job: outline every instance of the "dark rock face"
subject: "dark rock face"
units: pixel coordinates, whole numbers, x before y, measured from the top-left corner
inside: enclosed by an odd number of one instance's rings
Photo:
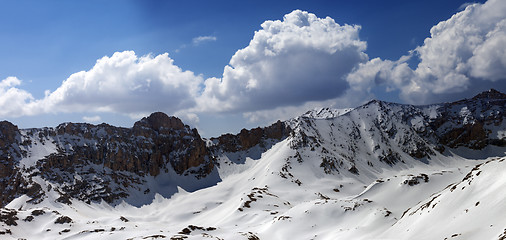
[[[16,138],[19,134],[19,131],[17,127],[11,123],[3,120],[0,124],[0,191],[0,203],[2,207],[7,203],[13,199],[18,190],[19,183],[21,180],[17,172],[15,167],[17,162],[15,156],[12,155],[13,151],[13,145],[16,144]]]
[[[473,97],[472,100],[484,100],[486,101],[491,99],[498,100],[506,100],[506,94],[500,92],[494,89],[490,89],[490,90],[483,92]]]
[[[156,176],[169,165],[180,175],[190,168],[206,164],[211,164],[203,168],[201,175],[205,176],[213,169],[212,162],[208,159],[209,154],[203,141],[197,131],[186,126],[177,118],[168,116],[163,113],[155,113],[150,116],[139,121],[131,129],[114,127],[104,124],[96,126],[88,124],[79,124],[69,123],[58,126],[55,130],[56,134],[54,138],[60,143],[58,153],[49,155],[41,162],[40,167],[46,170],[57,168],[72,171],[73,167],[90,163],[100,164],[114,171],[124,171],[143,175],[147,174]]]
[[[1,151],[0,160],[0,189],[3,193],[0,197],[0,205],[3,206],[14,198],[22,194],[27,194],[38,201],[44,196],[40,186],[31,180],[33,176],[40,176],[57,186],[56,190],[60,195],[59,202],[70,204],[70,198],[76,198],[87,202],[104,200],[110,203],[128,196],[129,189],[142,187],[144,176],[156,176],[163,172],[173,171],[180,175],[192,175],[197,179],[205,177],[214,170],[214,162],[205,143],[195,129],[183,124],[181,120],[158,112],[135,123],[134,128],[126,128],[116,127],[105,124],[96,125],[76,123],[68,123],[62,124],[55,128],[29,129],[21,134],[17,127],[8,122],[0,122],[0,147]],[[35,165],[22,171],[17,168],[18,162],[25,150],[38,144],[56,146],[56,153],[52,153],[37,161]],[[27,173],[22,176],[21,172]],[[23,143],[19,142],[24,139]]]
[[[18,127],[7,121],[1,121],[0,124],[0,147],[3,149],[16,142],[16,138],[19,134],[19,132]]]
[[[18,127],[7,121],[2,121],[0,124],[0,206],[4,206],[18,196],[25,194],[32,198],[32,202],[38,201],[44,194],[40,185],[29,179],[23,177],[21,172],[17,165],[21,157],[26,157],[26,152],[20,148],[20,147],[29,143],[27,142],[20,143],[20,133]]]
[[[392,165],[403,163],[403,156],[409,156],[425,161],[436,155],[436,151],[443,152],[445,148],[465,147],[473,149],[481,149],[489,145],[506,146],[506,137],[497,136],[497,129],[504,128],[506,115],[506,95],[491,89],[470,99],[431,106],[413,106],[373,101],[354,110],[355,116],[369,124],[366,128],[349,116],[333,116],[334,122],[325,122],[327,131],[318,132],[325,119],[305,117],[292,121],[283,122],[279,121],[267,127],[248,130],[244,129],[236,135],[227,134],[209,140],[214,143],[207,146],[196,129],[192,129],[177,118],[158,112],[136,122],[132,128],[115,127],[107,124],[96,125],[80,123],[64,123],[55,128],[48,128],[20,130],[10,122],[0,122],[0,207],[4,206],[17,197],[26,194],[34,204],[45,199],[51,190],[60,196],[57,201],[68,204],[77,199],[87,202],[96,201],[117,202],[128,197],[132,189],[145,194],[150,193],[150,189],[146,189],[146,178],[168,173],[199,180],[212,174],[216,164],[215,160],[220,154],[247,151],[256,146],[265,149],[286,138],[291,138],[290,147],[296,150],[303,148],[318,152],[322,157],[321,167],[325,173],[339,172],[338,168],[359,175],[363,168],[355,167],[360,151],[364,151],[365,139],[374,137],[376,141],[369,151],[371,158],[367,160],[370,167],[377,164]],[[53,149],[26,167],[23,163],[33,152],[48,146]],[[428,108],[434,108],[437,114],[433,116],[427,113]],[[35,182],[34,177],[41,177],[47,183]],[[302,158],[298,152],[297,162],[303,162]]]
[[[491,90],[481,93],[471,99],[467,99],[452,103],[444,104],[441,108],[441,116],[430,123],[430,126],[437,134],[440,144],[453,148],[461,146],[467,147],[473,149],[481,149],[489,145],[506,146],[506,139],[496,138],[490,135],[492,126],[500,127],[506,117],[506,95],[491,88]]]
[[[210,140],[217,140],[218,142],[217,146],[227,152],[234,152],[246,150],[259,144],[264,146],[268,140],[281,140],[289,136],[291,131],[290,127],[286,124],[278,120],[277,122],[267,127],[263,128],[258,127],[250,130],[242,129],[240,133],[236,135],[228,134],[223,135],[217,138],[213,138]]]
[[[150,128],[154,130],[159,132],[163,132],[170,129],[177,130],[182,130],[186,127],[185,126],[181,120],[175,117],[170,116],[170,117],[165,114],[166,113],[158,112],[154,112],[156,113],[152,113],[149,117],[145,118],[142,119],[134,124],[134,129],[145,128]]]
[[[147,159],[151,164],[148,168],[151,175],[155,176],[159,174],[161,167],[165,167],[165,163],[164,159],[168,160],[172,167],[178,174],[182,174],[187,170],[191,168],[207,164],[202,170],[199,176],[204,176],[210,173],[213,168],[213,162],[209,161],[210,157],[205,143],[200,136],[196,129],[191,129],[187,126],[179,119],[175,117],[170,117],[160,111],[152,114],[148,117],[136,122],[132,130],[134,135],[138,137],[144,137],[153,139],[153,143],[149,144],[148,148],[153,149],[152,153],[144,153],[143,159]]]

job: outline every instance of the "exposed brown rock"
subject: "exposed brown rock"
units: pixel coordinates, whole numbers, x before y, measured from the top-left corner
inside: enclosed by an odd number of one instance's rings
[[[67,123],[59,125],[55,130],[50,129],[48,133],[44,133],[45,136],[54,136],[54,141],[58,146],[58,152],[51,154],[38,162],[37,166],[43,177],[53,182],[64,185],[60,188],[61,201],[70,204],[69,198],[73,197],[87,202],[104,200],[110,202],[120,199],[129,195],[122,189],[134,184],[141,184],[138,178],[146,175],[157,176],[163,171],[167,172],[170,167],[178,174],[193,174],[198,178],[207,176],[214,168],[214,162],[205,143],[201,138],[197,130],[183,124],[181,120],[175,117],[170,117],[162,113],[155,113],[137,122],[132,129],[116,127],[105,124],[96,125],[75,123]],[[77,174],[82,175],[88,164],[95,164],[114,171],[101,178],[111,180],[95,181],[76,181],[73,176]],[[109,189],[109,181],[115,182],[114,186],[120,186],[121,189]],[[120,172],[128,172],[134,175],[123,174]]]
[[[59,224],[72,223],[72,219],[70,217],[66,216],[61,216],[57,218],[54,223],[57,224]]]
[[[146,117],[135,123],[134,128],[143,127],[150,128],[156,131],[159,131],[165,129],[182,130],[186,127],[185,126],[181,120],[179,118],[170,116],[170,117],[164,113],[160,112],[154,112],[156,113],[152,113],[149,117]]]
[[[477,95],[472,98],[473,100],[484,99],[506,99],[506,94],[505,94],[494,89],[490,89],[490,90],[483,92]]]
[[[217,138],[213,138],[212,140],[218,140],[219,147],[225,151],[230,152],[235,152],[239,151],[246,150],[259,144],[264,145],[266,140],[271,139],[280,140],[290,135],[291,130],[289,126],[278,120],[277,122],[267,127],[263,128],[258,127],[250,130],[242,129],[240,133],[236,135],[228,134],[223,135]]]
[[[4,206],[18,195],[27,194],[35,202],[44,198],[45,189],[31,180],[31,175],[42,177],[55,185],[61,201],[71,204],[71,198],[89,201],[104,201],[111,202],[129,196],[125,189],[134,185],[142,186],[142,177],[148,175],[155,176],[173,169],[178,174],[189,174],[199,178],[209,175],[214,169],[214,159],[220,151],[230,152],[245,151],[256,146],[268,148],[272,144],[289,136],[292,132],[288,124],[279,121],[267,127],[241,130],[237,135],[227,134],[211,139],[215,144],[209,148],[196,130],[186,125],[179,119],[157,112],[136,122],[132,128],[115,127],[105,124],[96,125],[81,123],[66,123],[54,128],[31,129],[23,130],[23,137],[15,124],[5,121],[0,122],[0,206]],[[401,150],[416,158],[429,158],[433,153],[431,149],[442,149],[461,146],[477,149],[490,145],[506,146],[506,138],[498,139],[490,136],[488,126],[500,126],[506,117],[506,94],[491,90],[480,94],[471,99],[441,105],[440,114],[436,119],[426,119],[428,127],[416,132],[421,135],[415,144]],[[58,151],[38,161],[33,169],[18,169],[19,160],[27,154],[26,149],[36,143],[43,144],[51,142],[57,145]],[[294,148],[310,146],[313,151],[319,148],[319,135],[306,136],[304,132],[300,132],[300,141],[292,143]],[[400,154],[389,150],[378,156],[379,160],[392,165],[402,161]],[[394,138],[398,133],[398,129],[390,122],[378,123],[377,127],[385,133],[385,138]],[[337,169],[337,159],[324,158],[321,165],[326,172],[330,169]],[[380,114],[389,115],[387,104],[378,101]],[[414,141],[413,138],[407,138],[398,143],[403,146]],[[405,115],[402,121],[407,121],[418,112]],[[353,164],[349,171],[358,174],[358,170]],[[460,112],[470,113],[465,119]],[[96,168],[88,168],[91,164]],[[350,145],[352,150],[357,149]]]
[[[27,191],[26,187],[28,184],[21,176],[16,167],[17,162],[22,155],[15,146],[19,143],[19,130],[15,125],[7,121],[1,121],[0,124],[0,206],[4,206],[17,196]]]
[[[58,168],[71,171],[74,166],[82,165],[89,162],[103,165],[115,171],[127,171],[142,174],[149,174],[155,176],[160,173],[160,169],[166,167],[168,162],[179,175],[191,167],[196,167],[209,162],[207,160],[209,154],[204,142],[201,138],[196,129],[191,129],[183,124],[178,118],[168,116],[163,113],[155,113],[136,123],[132,129],[118,128],[103,124],[98,126],[87,124],[81,124],[69,123],[58,126],[56,131],[63,145],[73,144],[71,152],[67,151],[61,148],[59,153],[48,155],[40,165],[41,169],[48,170]],[[68,135],[78,138],[93,139],[98,144],[90,146],[82,146],[71,141],[73,139],[64,137]],[[98,133],[107,132],[103,136]]]
[[[478,123],[465,125],[462,127],[453,129],[446,134],[442,136],[441,141],[444,144],[453,148],[460,146],[466,146],[473,149],[481,149],[487,145],[487,133],[481,123],[477,122]]]
[[[0,124],[0,148],[4,149],[2,148],[9,147],[7,146],[16,142],[16,137],[19,136],[19,131],[17,126],[7,121],[1,121]]]
[[[17,211],[12,209],[0,209],[0,222],[3,222],[5,225],[10,226],[17,226],[17,222],[16,221],[20,219],[17,216]]]

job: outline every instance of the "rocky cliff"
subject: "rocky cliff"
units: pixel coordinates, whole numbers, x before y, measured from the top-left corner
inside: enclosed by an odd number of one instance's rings
[[[290,127],[286,123],[279,121],[267,127],[263,128],[258,127],[250,130],[242,129],[239,134],[234,135],[232,134],[225,134],[219,137],[215,138],[211,138],[211,140],[216,142],[215,147],[220,149],[226,152],[231,152],[244,151],[249,149],[257,145],[264,146],[268,145],[269,140],[279,141],[289,136],[291,132]]]
[[[437,118],[430,122],[430,127],[436,133],[441,144],[454,148],[456,147],[463,146],[473,149],[481,149],[489,145],[506,146],[506,141],[503,134],[497,131],[505,131],[505,123],[506,113],[505,109],[506,105],[506,95],[491,88],[491,90],[481,93],[470,99],[466,99],[452,103],[443,104],[440,108],[440,114]]]
[[[421,106],[417,106],[391,103],[375,100],[349,111],[344,111],[339,114],[329,114],[328,110],[317,109],[302,116],[290,120],[286,123],[293,130],[290,143],[292,148],[301,153],[307,149],[314,153],[321,162],[320,166],[324,169],[325,173],[337,173],[345,171],[358,174],[363,171],[374,171],[378,166],[382,168],[405,163],[407,159],[414,159],[425,163],[438,154],[448,155],[460,148],[479,150],[489,147],[506,147],[506,95],[495,90],[491,89],[472,98],[455,102]],[[298,161],[304,161],[304,155],[299,153]],[[312,154],[305,157],[315,159]]]
[[[458,148],[481,149],[490,146],[506,147],[506,95],[492,89],[474,97],[456,102],[424,106],[417,106],[389,103],[375,100],[354,109],[339,110],[325,109],[315,110],[285,122],[279,121],[267,127],[248,130],[244,129],[236,135],[228,134],[208,140],[202,139],[197,130],[185,125],[180,119],[158,112],[136,122],[132,128],[115,127],[105,124],[64,123],[55,128],[21,129],[6,121],[0,123],[0,206],[4,206],[17,197],[27,195],[27,201],[35,203],[54,196],[58,202],[70,204],[74,198],[88,203],[104,201],[115,204],[132,196],[144,195],[148,198],[153,198],[155,193],[149,182],[164,180],[158,189],[173,194],[166,185],[175,179],[193,186],[194,190],[199,188],[199,181],[214,184],[221,179],[217,175],[218,160],[228,154],[244,161],[253,147],[257,152],[266,150],[276,143],[288,138],[290,147],[298,152],[294,157],[298,162],[318,159],[322,172],[329,174],[346,172],[357,175],[378,167],[391,167],[397,164],[404,164],[407,158],[425,162],[438,154],[448,154],[450,150]],[[289,176],[289,160],[280,175]],[[212,180],[202,181],[212,176]]]
[[[9,122],[0,122],[0,145],[2,153],[0,161],[1,188],[3,192],[0,204],[4,205],[14,198],[22,194],[33,192],[41,187],[33,179],[41,178],[49,181],[49,187],[60,195],[59,201],[69,203],[71,196],[88,202],[104,200],[111,203],[128,196],[132,188],[141,188],[144,176],[157,176],[162,172],[172,171],[180,175],[193,175],[196,179],[206,177],[214,168],[214,163],[204,142],[196,130],[184,125],[180,119],[158,112],[140,120],[131,128],[121,128],[105,124],[95,125],[80,123],[65,123],[53,128],[19,130]],[[44,193],[32,193],[35,202],[44,198]]]

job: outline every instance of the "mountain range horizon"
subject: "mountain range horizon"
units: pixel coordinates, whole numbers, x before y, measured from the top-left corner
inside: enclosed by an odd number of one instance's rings
[[[184,239],[346,239],[506,239],[502,213],[506,208],[501,188],[506,187],[506,164],[506,94],[491,89],[470,98],[452,102],[419,106],[374,100],[352,109],[318,108],[286,121],[278,121],[269,126],[242,130],[236,134],[224,134],[218,137],[202,138],[196,129],[184,124],[179,118],[158,111],[136,122],[131,128],[115,127],[107,124],[63,123],[55,127],[21,129],[7,121],[0,121],[0,237],[33,239],[155,239],[159,238]],[[459,223],[451,226],[445,225],[448,221]]]
[[[488,90],[480,93],[472,97],[471,99],[476,98],[485,97],[491,95],[498,95],[505,94],[493,88]],[[382,99],[373,99],[363,105],[367,105],[373,102],[380,102],[397,104],[402,105],[425,106],[436,105],[443,104],[440,103],[416,105],[404,103],[399,103],[381,100]],[[162,111],[156,111],[134,123],[134,126],[138,122],[142,120],[148,118],[154,114],[157,115],[162,115],[162,118],[173,118],[177,119],[182,122],[182,120],[178,117],[173,115],[169,115]],[[338,112],[346,112],[355,108],[337,109],[326,107],[311,109],[307,111],[304,115],[311,114],[309,113],[321,111],[323,109],[332,109]],[[72,124],[85,124],[93,126],[107,125],[114,126],[104,122],[96,124],[87,122],[77,122],[63,121],[55,127],[62,125],[71,123]],[[25,127],[21,129],[35,129],[39,127]],[[1,122],[7,122],[14,125],[13,121],[3,120]],[[459,99],[454,102],[464,101],[466,99]],[[234,133],[223,133],[219,135],[232,134]],[[220,136],[213,136],[211,138],[216,138]],[[280,119],[276,121],[281,121]],[[262,127],[261,125],[257,127]],[[124,126],[120,128],[125,128]],[[358,106],[358,107],[362,106],[362,105]],[[451,102],[446,102],[449,103]],[[46,127],[41,127],[44,128]],[[247,128],[242,128],[245,129]]]

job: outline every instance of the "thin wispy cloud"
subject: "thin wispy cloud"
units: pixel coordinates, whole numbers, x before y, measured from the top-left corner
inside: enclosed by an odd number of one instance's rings
[[[97,115],[95,116],[84,116],[83,119],[85,122],[93,123],[96,123],[100,121],[101,121],[101,117]]]
[[[194,46],[198,46],[206,42],[212,42],[217,41],[217,37],[213,36],[197,36],[199,37],[194,37],[191,42],[191,44],[184,44],[179,47],[179,48],[174,51],[177,53],[178,53],[183,49]]]
[[[192,39],[192,41],[193,45],[197,45],[195,46],[202,44],[202,43],[207,42],[217,41],[217,37],[213,36],[199,36]]]

